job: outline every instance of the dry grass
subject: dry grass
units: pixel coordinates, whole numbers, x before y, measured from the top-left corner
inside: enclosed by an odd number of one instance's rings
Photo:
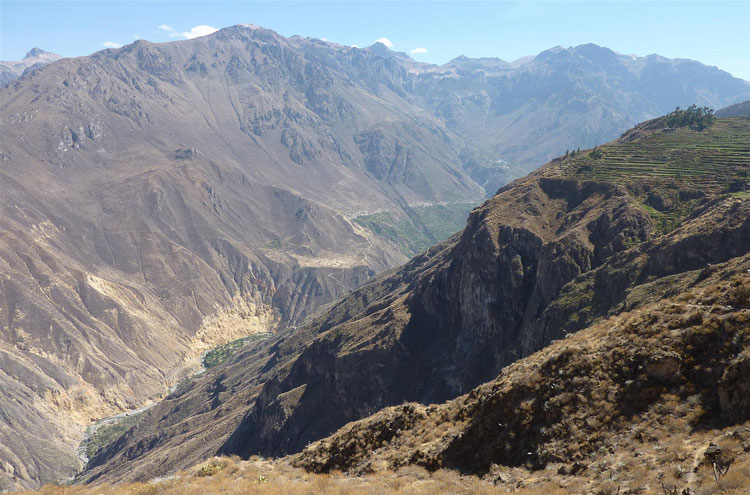
[[[384,494],[421,495],[444,494],[467,495],[499,494],[508,493],[511,487],[498,486],[476,477],[462,476],[456,472],[444,470],[432,473],[417,467],[409,467],[396,472],[387,472],[361,476],[348,476],[340,473],[324,474],[311,474],[301,469],[292,467],[283,461],[275,461],[256,459],[245,461],[229,458],[211,460],[187,472],[181,472],[173,477],[146,483],[88,486],[61,486],[47,485],[37,492],[22,492],[26,494],[45,495],[244,495],[250,494],[267,495],[309,495],[320,494],[343,495],[375,495]],[[558,484],[551,482],[530,490],[512,491],[523,495],[560,495],[568,493]],[[224,466],[218,469],[214,466]]]
[[[741,442],[730,433],[722,437],[721,446],[737,455],[729,471],[716,482],[712,467],[705,464],[699,454],[685,458],[672,454],[672,447],[679,449],[679,440],[661,442],[632,452],[621,452],[606,455],[576,476],[559,475],[557,466],[534,472],[519,468],[497,468],[483,479],[447,470],[429,472],[416,466],[359,476],[350,476],[337,472],[329,474],[312,474],[281,461],[258,459],[243,461],[232,458],[212,459],[189,471],[178,473],[174,476],[145,483],[89,486],[61,486],[47,485],[37,492],[22,492],[27,495],[182,495],[308,495],[319,494],[342,495],[374,495],[389,494],[412,495],[487,495],[491,494],[544,495],[591,494],[598,495],[621,494],[664,495],[677,488],[679,493],[689,486],[691,495],[747,495],[750,484],[750,455],[742,452]],[[663,457],[658,469],[648,461]],[[222,466],[219,470],[209,466]]]

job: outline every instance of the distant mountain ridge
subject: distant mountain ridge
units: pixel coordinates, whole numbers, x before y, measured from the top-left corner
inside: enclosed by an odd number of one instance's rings
[[[750,116],[750,100],[744,102],[738,103],[716,111],[716,115],[719,117],[727,117]]]
[[[442,66],[425,68],[415,82],[427,106],[445,121],[447,126],[473,145],[464,153],[465,166],[479,178],[484,176],[489,192],[502,185],[497,172],[483,168],[499,159],[527,171],[570,149],[591,147],[610,140],[639,122],[662,115],[687,101],[717,109],[742,99],[750,84],[714,67],[709,67],[688,59],[668,59],[655,54],[642,57],[618,54],[610,49],[590,44],[570,48],[556,47],[511,63],[496,59],[472,59],[460,57]]]

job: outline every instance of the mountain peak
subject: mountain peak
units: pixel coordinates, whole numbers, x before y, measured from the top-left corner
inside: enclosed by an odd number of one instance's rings
[[[272,40],[280,41],[287,38],[280,35],[276,31],[252,24],[246,23],[224,27],[208,36],[218,40],[240,39],[239,40],[257,39],[269,42]]]
[[[549,60],[553,58],[560,53],[567,51],[564,47],[558,45],[543,51],[536,55],[535,60],[542,61]]]
[[[618,57],[617,53],[608,48],[597,45],[593,43],[588,43],[574,47],[573,50],[579,54],[595,62],[609,62],[617,59]]]
[[[50,53],[37,47],[33,47],[30,51],[27,52],[24,58],[25,59],[34,58],[48,53]]]
[[[369,49],[374,52],[377,53],[385,54],[390,52],[389,48],[383,43],[379,41],[377,41],[370,46]]]

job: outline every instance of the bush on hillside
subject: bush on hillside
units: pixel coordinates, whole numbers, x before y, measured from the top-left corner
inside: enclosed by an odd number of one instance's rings
[[[681,127],[689,127],[693,129],[701,131],[712,125],[715,121],[714,110],[706,106],[701,108],[694,104],[684,111],[679,107],[665,117],[667,125],[672,128]]]
[[[589,153],[590,157],[594,159],[598,159],[602,157],[603,156],[603,152],[600,148],[596,147]]]

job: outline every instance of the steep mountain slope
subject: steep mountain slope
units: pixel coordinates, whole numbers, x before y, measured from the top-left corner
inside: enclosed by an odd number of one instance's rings
[[[35,47],[30,50],[21,61],[0,61],[0,88],[6,86],[12,81],[24,75],[27,71],[29,72],[62,58],[62,56],[39,49]]]
[[[74,493],[87,494],[148,492],[193,494],[222,492],[285,493],[452,493],[577,494],[600,493],[714,493],[744,495],[750,476],[750,405],[746,379],[750,358],[750,254],[707,269],[691,286],[678,287],[678,295],[602,321],[505,368],[497,378],[448,403],[426,406],[414,402],[386,408],[367,418],[344,426],[331,436],[308,446],[302,453],[279,460],[254,458],[240,463],[236,458],[213,459],[165,479],[149,480],[143,484],[77,487]],[[48,486],[46,494],[69,493]]]
[[[282,459],[213,459],[172,476],[140,484],[76,487],[74,493],[95,495],[102,492],[120,494],[154,491],[166,494],[201,494],[227,491],[261,493],[473,493],[499,494],[682,493],[744,495],[750,478],[750,404],[745,373],[750,363],[750,255],[714,267],[699,282],[681,289],[679,295],[604,320],[507,367],[496,379],[444,404],[425,406],[414,402],[386,408],[365,419],[348,424],[329,437],[309,445],[302,453]],[[44,494],[69,493],[48,486]]]
[[[728,195],[721,186],[749,167],[750,122],[743,119],[720,119],[706,131],[666,128],[666,118],[646,123],[606,146],[553,161],[535,173],[508,186],[471,214],[465,231],[335,303],[298,329],[290,330],[266,342],[248,345],[225,365],[154,407],[135,427],[93,459],[81,480],[147,479],[191,464],[214,453],[280,455],[295,452],[353,420],[405,401],[428,403],[455,397],[496,376],[502,368],[574,330],[586,327],[598,319],[662,299],[684,285],[694,285],[711,273],[711,265],[725,263],[750,252],[750,206],[743,193]],[[694,178],[710,167],[713,177],[700,185]],[[615,168],[612,164],[623,148],[632,154]],[[596,173],[609,173],[609,180],[592,180]],[[627,172],[627,163],[641,171]]]
[[[12,364],[0,373],[4,387],[3,408],[11,408],[1,427],[13,450],[3,453],[3,473],[27,483],[69,475],[83,423],[163,395],[206,348],[247,334],[295,324],[320,305],[339,297],[377,272],[405,260],[399,248],[379,239],[347,219],[354,213],[398,209],[411,203],[470,200],[483,196],[483,190],[464,175],[441,123],[396,95],[388,84],[389,67],[379,69],[380,57],[371,52],[346,49],[351,63],[369,69],[367,86],[344,71],[337,61],[341,47],[297,39],[292,41],[260,28],[238,26],[206,38],[160,45],[143,42],[86,57],[59,61],[14,82],[0,92],[2,132],[0,182],[0,289],[1,353]],[[36,413],[50,419],[28,421]]]
[[[481,476],[501,484],[531,487],[553,480],[571,488],[570,493],[599,493],[606,490],[607,483],[626,493],[661,490],[662,485],[704,493],[716,486],[711,463],[718,463],[720,478],[730,466],[734,476],[717,484],[722,493],[730,493],[732,488],[747,488],[749,469],[750,430],[740,424],[750,422],[750,404],[744,372],[750,365],[750,255],[711,268],[709,275],[690,286],[674,287],[681,294],[605,320],[504,369],[498,378],[444,404],[427,406],[413,403],[387,408],[366,419],[345,426],[330,437],[313,444],[291,459],[293,464],[315,472],[340,471],[362,473],[395,470],[408,465],[419,465],[431,470],[447,468]]]

